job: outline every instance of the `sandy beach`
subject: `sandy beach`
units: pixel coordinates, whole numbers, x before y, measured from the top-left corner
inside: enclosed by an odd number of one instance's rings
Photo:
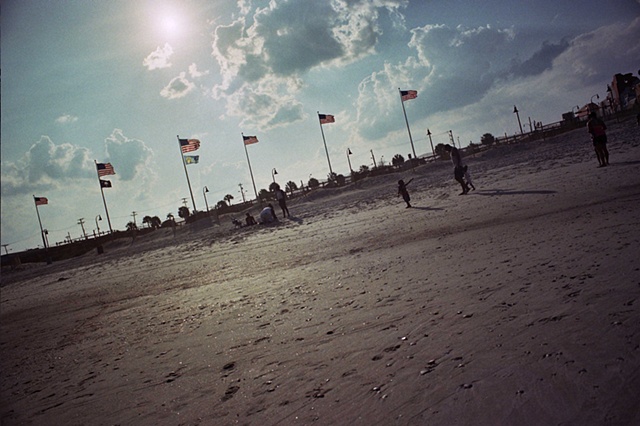
[[[6,425],[304,425],[639,425],[640,416],[640,127],[628,121],[609,125],[610,166],[599,169],[585,128],[547,140],[500,146],[466,157],[477,189],[461,197],[449,162],[441,161],[406,172],[372,178],[344,188],[320,190],[288,204],[293,218],[280,220],[278,226],[234,229],[228,217],[218,226],[160,230],[132,242],[123,240],[107,245],[102,256],[93,251],[81,257],[48,265],[26,265],[19,271],[2,270],[0,357],[2,364],[1,424]],[[408,187],[414,208],[408,209],[396,193],[396,181],[415,178]]]

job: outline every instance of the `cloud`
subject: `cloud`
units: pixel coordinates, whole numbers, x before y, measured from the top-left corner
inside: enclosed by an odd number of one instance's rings
[[[85,148],[66,143],[57,146],[48,136],[42,136],[39,141],[33,144],[20,160],[13,162],[2,162],[2,195],[13,195],[27,191],[61,187],[73,181],[91,177],[94,167],[93,163],[89,157],[89,151]]]
[[[171,67],[170,58],[173,54],[173,48],[167,43],[162,47],[158,47],[155,51],[151,53],[144,59],[142,64],[150,70],[166,68]]]
[[[193,78],[198,78],[209,74],[209,71],[202,71],[202,72],[197,69],[197,65],[193,62],[188,68],[189,75]]]
[[[67,114],[64,114],[56,119],[55,122],[61,124],[73,123],[78,121],[78,117]]]
[[[536,52],[528,59],[522,62],[515,60],[509,70],[508,73],[516,77],[523,77],[540,74],[546,70],[551,69],[554,59],[569,48],[569,41],[565,39],[557,43],[553,43],[545,41],[540,49]]]
[[[136,139],[128,138],[121,129],[114,129],[111,135],[105,139],[105,151],[109,162],[111,162],[117,174],[122,181],[129,181],[140,178],[144,178],[145,173],[152,170],[153,152],[144,142]]]
[[[373,2],[365,0],[337,0],[330,2],[316,2],[312,8],[303,2],[272,0],[266,8],[258,8],[250,17],[247,3],[241,3],[245,14],[228,25],[220,25],[215,29],[212,52],[220,67],[223,81],[213,89],[214,97],[226,99],[230,105],[228,114],[242,116],[245,122],[263,126],[277,126],[289,120],[295,121],[301,118],[301,108],[296,104],[291,104],[301,86],[300,81],[302,75],[317,67],[329,67],[349,64],[375,52],[375,47],[382,32],[379,26],[379,12],[386,9],[391,14],[406,5],[405,0],[380,0]],[[252,98],[238,103],[238,93],[248,95]]]
[[[186,73],[182,71],[179,75],[171,80],[168,85],[161,90],[160,95],[168,99],[174,99],[181,98],[185,96],[195,89],[195,84],[186,79]]]

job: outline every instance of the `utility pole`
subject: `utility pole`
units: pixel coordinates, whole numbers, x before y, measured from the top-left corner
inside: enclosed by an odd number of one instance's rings
[[[377,163],[376,165],[374,154],[372,148],[370,151],[374,167],[375,168],[377,168]]]
[[[2,246],[5,250],[5,252],[8,256],[9,253],[7,248],[9,244],[2,244]]]
[[[136,221],[136,217],[137,213],[134,211],[133,210],[131,217],[132,215],[133,219],[134,228],[137,228]]]
[[[87,239],[87,237],[84,226],[84,218],[80,218],[79,220],[78,218],[78,224],[81,226],[83,233],[84,238]]]
[[[182,200],[184,207],[187,207],[187,198],[182,198]]]
[[[449,130],[449,134],[450,142],[452,143],[454,147],[456,147],[454,139],[452,132],[452,130]]]

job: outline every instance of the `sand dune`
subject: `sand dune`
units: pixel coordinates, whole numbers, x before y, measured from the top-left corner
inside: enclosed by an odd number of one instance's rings
[[[224,218],[221,226],[194,230],[161,230],[148,237],[107,247],[103,256],[92,252],[77,259],[3,273],[1,303],[2,425],[310,424],[491,425],[640,425],[640,128],[629,122],[610,125],[611,166],[599,169],[584,128],[549,140],[497,147],[467,158],[477,190],[460,197],[448,162],[431,163],[412,172],[376,177],[352,187],[326,191],[289,203],[293,219],[283,219],[277,226],[236,229]],[[411,177],[412,210],[396,197],[396,180]]]

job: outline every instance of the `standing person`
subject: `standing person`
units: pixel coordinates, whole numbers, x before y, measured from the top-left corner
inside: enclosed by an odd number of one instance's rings
[[[278,186],[275,191],[276,198],[281,208],[283,213],[283,217],[290,217],[290,214],[288,208],[286,204],[286,193]]]
[[[587,123],[588,131],[591,134],[594,148],[599,163],[599,167],[603,167],[609,165],[609,154],[606,146],[607,142],[606,130],[607,128],[605,123],[599,118],[597,116],[596,112],[591,112],[589,115],[589,119]]]
[[[458,149],[447,144],[444,147],[445,150],[450,153],[451,160],[454,166],[454,177],[457,182],[462,186],[462,192],[458,195],[464,195],[469,192],[469,188],[467,184],[464,179],[465,169],[463,164],[461,155]]]
[[[398,196],[402,195],[402,197],[406,203],[407,204],[406,208],[410,208],[412,207],[410,203],[410,196],[407,190],[407,185],[409,185],[413,179],[412,177],[410,180],[405,183],[402,179],[398,181]]]

